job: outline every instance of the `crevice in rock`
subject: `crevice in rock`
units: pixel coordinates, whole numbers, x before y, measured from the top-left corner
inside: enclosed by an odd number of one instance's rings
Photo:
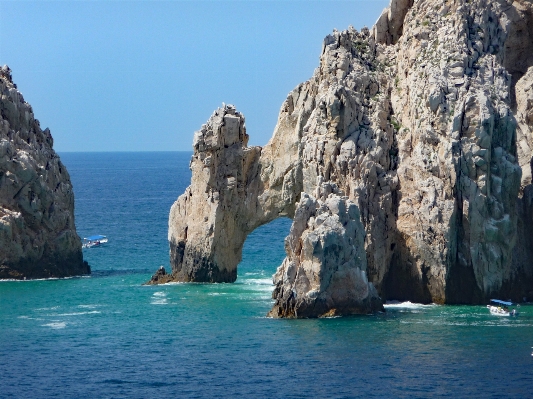
[[[503,65],[512,77],[511,86],[511,107],[514,113],[516,110],[516,97],[515,88],[516,84],[533,64],[533,3],[523,0],[514,2],[512,6],[507,9],[505,14],[508,19],[508,30],[503,51]]]
[[[373,28],[373,35],[376,43],[388,45],[390,44],[395,45],[403,34],[403,26],[406,14],[413,5],[414,0],[392,0],[388,8],[384,9]]]

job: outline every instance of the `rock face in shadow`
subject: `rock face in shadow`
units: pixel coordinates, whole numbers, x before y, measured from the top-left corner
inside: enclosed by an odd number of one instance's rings
[[[515,271],[514,278],[505,285],[507,297],[518,299],[525,297],[529,299],[533,298],[533,269],[532,265],[533,255],[533,187],[531,176],[533,145],[533,66],[530,66],[522,77],[516,82],[515,91],[517,128],[516,133],[518,159],[522,170],[521,187],[517,204],[517,241],[513,253],[513,264]],[[533,56],[533,50],[529,55]],[[530,38],[533,39],[533,33]],[[533,60],[529,63],[533,64]]]
[[[282,215],[293,218],[293,226],[286,240],[287,257],[275,275],[274,306],[269,315],[277,317],[316,317],[325,315],[363,313],[379,309],[380,298],[443,303],[481,303],[496,295],[517,300],[529,295],[533,284],[532,221],[531,158],[531,68],[533,61],[529,38],[533,37],[532,2],[524,1],[457,0],[448,2],[393,0],[372,29],[335,31],[324,39],[320,65],[311,79],[295,88],[283,103],[272,139],[265,147],[248,148],[243,116],[232,107],[220,108],[195,136],[191,185],[172,207],[169,223],[172,278],[178,281],[234,281],[244,239],[253,229]]]
[[[49,130],[41,130],[39,123],[34,117],[31,106],[25,102],[21,94],[13,83],[10,69],[6,65],[0,69],[0,259],[0,279],[15,279],[63,277],[90,273],[89,265],[83,261],[81,241],[75,230],[74,217],[74,196],[68,172],[53,149],[53,140]]]

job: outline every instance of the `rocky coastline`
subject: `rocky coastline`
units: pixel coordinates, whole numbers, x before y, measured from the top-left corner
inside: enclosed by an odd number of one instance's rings
[[[272,317],[307,317],[367,313],[381,309],[385,299],[409,300],[424,303],[479,304],[496,295],[515,300],[533,299],[533,248],[531,171],[533,122],[533,4],[528,1],[449,0],[445,3],[427,0],[392,0],[372,29],[335,31],[324,39],[320,64],[311,79],[295,87],[282,105],[273,137],[265,147],[248,147],[244,116],[232,106],[223,105],[194,136],[191,184],[172,206],[169,218],[170,265],[173,271],[150,281],[156,283],[173,281],[234,282],[246,236],[257,227],[284,215],[294,220],[285,244],[287,256],[274,276]]]
[[[48,129],[42,130],[38,121],[34,116],[31,105],[27,103],[13,82],[10,69],[6,65],[0,69],[0,263],[0,279],[27,279],[64,277],[90,274],[90,267],[83,259],[81,241],[76,232],[74,217],[74,196],[71,181],[67,170],[53,149],[53,139]]]

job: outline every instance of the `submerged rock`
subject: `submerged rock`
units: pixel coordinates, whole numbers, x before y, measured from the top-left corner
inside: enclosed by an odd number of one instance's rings
[[[12,80],[10,69],[5,65],[0,71],[0,254],[0,279],[15,279],[63,277],[90,273],[89,265],[83,261],[81,241],[76,232],[74,220],[74,196],[68,172],[53,149],[53,140],[49,130],[41,130],[39,123],[34,117],[32,107],[25,101]]]
[[[219,109],[195,136],[191,185],[172,207],[169,222],[172,275],[178,281],[234,281],[245,237],[258,226],[283,215],[294,219],[286,244],[287,257],[274,277],[276,302],[270,315],[284,317],[314,317],[333,314],[366,313],[380,308],[380,298],[443,303],[482,303],[494,294],[521,300],[533,287],[533,247],[531,170],[531,72],[527,71],[533,64],[533,14],[531,1],[458,0],[451,2],[393,0],[372,29],[335,31],[324,39],[320,65],[311,79],[295,88],[283,103],[273,137],[264,148],[248,148],[243,116],[229,106]]]

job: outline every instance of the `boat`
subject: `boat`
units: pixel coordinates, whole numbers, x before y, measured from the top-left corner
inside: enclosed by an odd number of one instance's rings
[[[102,245],[103,244],[108,242],[108,238],[106,236],[102,235],[95,235],[84,238],[83,239],[82,248],[90,248]]]
[[[520,305],[517,304],[515,309],[511,309],[510,307],[516,305],[511,302],[495,299],[491,299],[491,304],[486,306],[492,315],[500,316],[515,317],[519,315],[519,311]]]

